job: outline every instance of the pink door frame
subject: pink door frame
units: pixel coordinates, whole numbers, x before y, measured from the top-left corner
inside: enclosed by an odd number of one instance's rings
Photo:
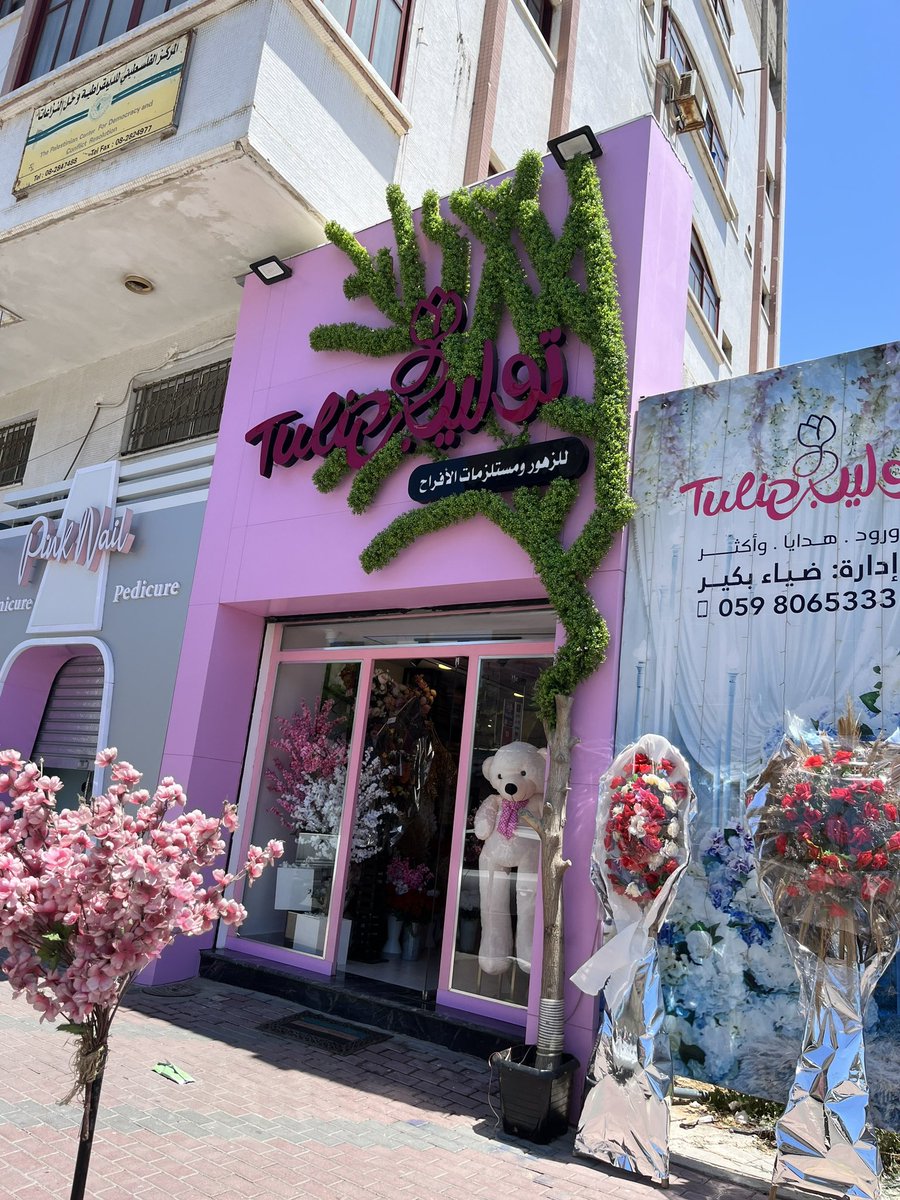
[[[230,869],[235,870],[246,858],[263,779],[263,770],[273,695],[280,666],[295,663],[359,662],[361,669],[354,709],[345,795],[324,945],[322,956],[243,938],[228,928],[219,945],[246,958],[298,967],[311,973],[331,976],[335,973],[340,927],[340,913],[349,870],[349,847],[356,807],[345,799],[357,792],[364,748],[366,709],[376,661],[404,659],[414,652],[421,654],[422,645],[399,645],[370,648],[346,647],[332,649],[282,650],[273,647],[262,667],[255,707],[256,716],[247,749],[248,766],[240,797],[241,830],[233,845]],[[444,915],[452,914],[452,922],[445,922],[441,951],[437,1001],[442,1007],[525,1025],[527,1012],[522,1007],[452,989],[451,983],[457,917],[474,738],[474,726],[481,662],[495,658],[552,657],[553,645],[548,642],[452,642],[427,644],[428,655],[466,657],[468,661],[462,737],[459,759],[447,894],[444,901]],[[540,975],[540,923],[535,932],[532,978]],[[241,900],[244,888],[239,885],[235,895]]]

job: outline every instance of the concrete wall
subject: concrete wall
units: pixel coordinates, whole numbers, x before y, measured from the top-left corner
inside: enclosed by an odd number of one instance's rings
[[[745,249],[745,237],[755,238],[757,149],[759,128],[758,74],[738,75],[759,65],[758,16],[740,4],[730,4],[733,33],[727,46],[709,0],[694,0],[673,6],[689,50],[701,74],[729,156],[724,188],[715,186],[715,171],[700,133],[677,134],[668,113],[656,96],[657,67],[662,45],[662,0],[649,7],[641,0],[624,0],[605,8],[602,21],[590,18],[588,7],[582,4],[570,126],[589,124],[600,131],[642,112],[656,111],[674,149],[694,180],[694,225],[704,248],[721,300],[719,338],[715,338],[689,309],[684,356],[684,381],[689,384],[727,377],[750,369],[750,317],[753,268]],[[722,333],[733,345],[731,366],[722,352]]]
[[[418,1],[414,9],[409,51],[402,94],[403,103],[413,116],[411,128],[403,141],[397,177],[412,205],[420,203],[423,193],[430,188],[444,196],[458,186],[463,178],[484,7],[483,0],[460,0],[453,4]]]
[[[177,340],[154,343],[110,357],[88,367],[55,378],[50,385],[44,383],[0,396],[0,424],[34,414],[38,415],[31,452],[22,487],[36,487],[69,477],[75,468],[117,457],[121,448],[125,423],[135,375],[169,371],[177,374],[179,357],[199,348],[221,346],[221,357],[229,357],[235,320],[221,317],[188,328]],[[18,487],[0,490],[0,515],[9,508],[2,504],[3,497],[17,493]],[[235,284],[236,302],[241,293]]]
[[[524,6],[517,0],[510,0],[506,22],[503,59],[497,93],[497,113],[493,137],[493,149],[504,168],[512,168],[525,149],[532,148],[544,150],[548,136],[555,70],[555,61],[547,45]]]

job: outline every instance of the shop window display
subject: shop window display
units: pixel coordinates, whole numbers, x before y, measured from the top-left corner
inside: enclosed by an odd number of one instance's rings
[[[537,886],[538,839],[526,820],[528,807],[541,804],[546,737],[533,698],[533,682],[549,660],[543,658],[483,659],[480,666],[466,826],[451,989],[524,1007],[527,1002]]]
[[[276,679],[253,836],[287,834],[288,860],[276,874],[274,887],[249,895],[250,916],[241,936],[318,956],[324,955],[327,920],[339,902],[333,890],[345,804],[354,804],[347,851],[348,873],[340,915],[338,966],[426,992],[435,991],[447,882],[468,659],[402,658],[374,662],[370,689],[355,719],[364,723],[359,774],[347,789],[360,674],[359,662],[281,663]]]
[[[284,663],[279,666],[272,703],[267,750],[252,837],[283,837],[286,848],[284,864],[266,877],[267,883],[247,894],[248,918],[241,930],[241,937],[290,947],[320,957],[324,952],[327,923],[332,904],[332,886],[346,791],[348,764],[359,663]],[[371,757],[363,762],[359,786],[369,807],[375,807],[386,793],[382,773]],[[351,854],[364,855],[372,836],[368,817],[354,836]]]

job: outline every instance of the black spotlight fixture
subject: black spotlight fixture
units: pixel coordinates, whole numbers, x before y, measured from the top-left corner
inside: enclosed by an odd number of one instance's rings
[[[592,158],[599,158],[602,154],[602,149],[592,129],[588,126],[583,126],[547,141],[548,149],[559,166],[563,169],[576,155],[585,154]]]
[[[276,256],[272,255],[250,264],[249,268],[264,284],[269,285],[291,278],[293,271],[289,266]]]

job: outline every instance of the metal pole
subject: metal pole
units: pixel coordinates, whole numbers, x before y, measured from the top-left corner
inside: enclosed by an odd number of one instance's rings
[[[85,1085],[84,1112],[80,1134],[78,1151],[72,1185],[70,1200],[84,1200],[86,1184],[91,1154],[104,1071],[102,1069],[97,1077]]]

